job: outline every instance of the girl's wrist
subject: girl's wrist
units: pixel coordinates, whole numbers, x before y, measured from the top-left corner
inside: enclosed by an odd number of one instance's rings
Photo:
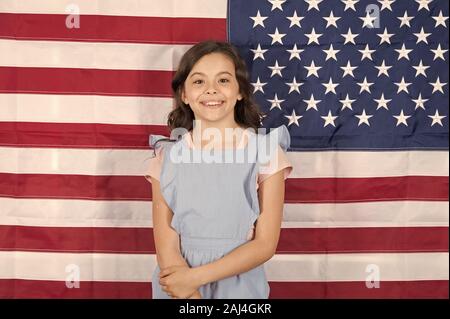
[[[199,287],[204,285],[208,283],[206,282],[205,281],[205,277],[203,271],[201,267],[193,267],[192,269],[191,267],[192,277],[192,278],[195,284],[195,286]]]

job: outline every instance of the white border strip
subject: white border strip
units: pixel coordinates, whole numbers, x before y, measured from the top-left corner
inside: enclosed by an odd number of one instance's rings
[[[227,11],[227,0],[167,0],[163,1],[159,0],[101,0],[97,1],[93,0],[41,0],[37,1],[33,0],[2,0],[0,3],[0,12],[11,13],[59,14],[68,14],[74,12],[71,8],[74,4],[78,6],[78,12],[82,15],[102,15],[125,16],[171,17],[224,18],[225,20]]]
[[[404,253],[380,254],[322,254],[300,255],[276,255],[264,265],[268,281],[287,281],[291,282],[306,281],[366,281],[369,275],[367,266],[374,265],[378,268],[381,281],[439,280],[448,280],[449,266],[448,253]],[[156,255],[114,254],[80,254],[58,253],[14,252],[0,252],[0,279],[55,280],[60,281],[73,280],[73,269],[68,265],[75,265],[79,267],[81,281],[150,282],[152,274],[156,266]]]

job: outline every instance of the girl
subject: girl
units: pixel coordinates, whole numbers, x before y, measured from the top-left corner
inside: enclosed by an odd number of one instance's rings
[[[227,43],[207,41],[193,46],[183,56],[172,83],[176,104],[168,117],[168,126],[172,133],[175,129],[184,128],[184,133],[177,140],[161,135],[150,135],[150,143],[155,153],[145,177],[152,185],[153,230],[158,264],[152,278],[153,298],[248,298],[255,299],[268,298],[270,289],[265,274],[263,264],[274,255],[278,243],[283,211],[285,180],[293,169],[285,153],[291,141],[286,125],[281,126],[264,135],[254,133],[261,125],[262,114],[254,103],[245,64],[234,47]],[[260,138],[275,139],[277,143],[265,164],[260,164],[261,152],[252,153],[245,163],[174,162],[174,155],[187,151],[202,156],[210,153],[204,145],[211,145],[214,151],[222,155],[230,153],[248,153],[252,146],[261,147]],[[209,141],[205,136],[205,132],[213,130],[220,132],[219,137],[224,137],[226,129],[239,133],[232,138]]]

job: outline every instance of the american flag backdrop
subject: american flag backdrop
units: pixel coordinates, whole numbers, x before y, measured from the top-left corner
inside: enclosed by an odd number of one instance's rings
[[[144,178],[151,152],[148,143],[149,134],[170,135],[165,124],[173,102],[169,83],[182,54],[196,42],[207,39],[228,40],[237,46],[248,65],[256,99],[266,115],[262,122],[266,128],[288,125],[292,143],[287,155],[295,167],[286,184],[284,219],[277,253],[265,266],[273,298],[448,298],[449,263],[448,258],[448,109],[448,28],[449,2],[445,0],[162,0],[0,0],[0,298],[151,298],[150,280],[156,261],[152,232],[151,186]]]

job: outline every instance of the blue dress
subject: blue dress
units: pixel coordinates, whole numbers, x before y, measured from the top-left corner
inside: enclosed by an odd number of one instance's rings
[[[217,260],[248,241],[247,237],[260,213],[256,184],[260,164],[264,162],[260,150],[264,144],[266,159],[271,156],[270,151],[274,143],[267,147],[270,139],[286,151],[290,144],[290,136],[286,126],[282,125],[266,134],[258,134],[251,132],[245,148],[212,150],[196,149],[190,148],[185,138],[174,141],[161,141],[155,147],[163,147],[164,159],[161,167],[160,184],[161,193],[173,213],[171,225],[180,236],[180,246],[182,255],[190,267],[200,266]],[[263,264],[246,272],[201,286],[199,290],[203,299],[267,299],[270,291]],[[152,291],[154,299],[172,299],[159,286],[159,275],[160,269],[157,265],[152,277]],[[216,155],[216,162],[195,162],[195,156],[201,157],[210,154]],[[154,146],[159,139],[168,138],[162,135],[150,135],[150,145]],[[189,160],[180,160],[182,154],[189,156]]]

